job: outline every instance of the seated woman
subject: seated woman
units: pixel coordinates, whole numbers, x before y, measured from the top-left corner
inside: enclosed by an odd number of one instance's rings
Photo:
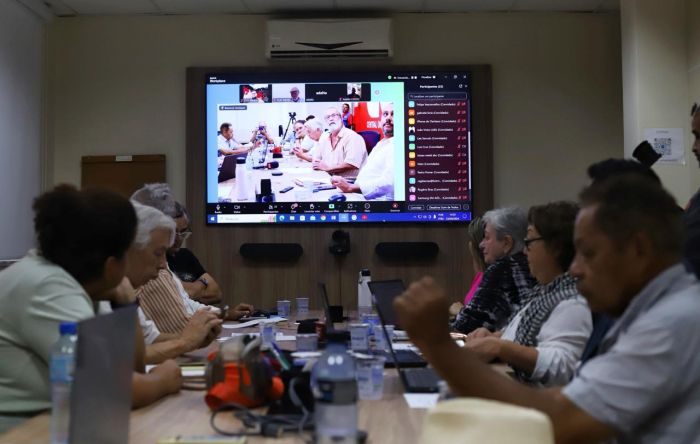
[[[483,253],[479,247],[484,237],[484,223],[482,218],[477,216],[469,224],[467,233],[468,249],[472,258],[472,267],[474,274],[470,287],[466,295],[463,303],[455,302],[450,306],[450,318],[456,317],[462,307],[470,302],[480,285],[486,265]]]
[[[486,362],[498,359],[508,364],[515,370],[516,378],[524,382],[545,386],[559,386],[570,382],[592,329],[591,313],[585,300],[578,292],[574,279],[567,271],[574,257],[573,229],[577,208],[574,203],[558,202],[530,208],[525,251],[531,272],[539,283],[532,289],[530,300],[512,319],[502,332],[492,333],[484,329],[478,329],[467,336],[466,346],[476,352]]]
[[[51,406],[51,390],[49,378],[50,347],[59,339],[60,322],[78,322],[95,316],[95,305],[103,300],[124,304],[133,302],[132,293],[115,290],[123,287],[128,253],[137,229],[137,219],[134,209],[128,200],[113,192],[99,189],[78,190],[69,185],[60,185],[38,197],[33,203],[37,248],[0,274],[0,359],[0,433]],[[140,329],[137,325],[137,339],[132,387],[132,406],[137,407],[149,404],[162,397],[180,390],[181,372],[177,364],[171,360],[145,374],[143,367],[143,340]]]
[[[485,261],[488,265],[477,291],[467,305],[460,311],[451,327],[454,331],[466,334],[482,326],[490,331],[495,331],[505,326],[511,316],[519,310],[527,301],[530,289],[536,284],[530,273],[527,264],[527,260],[523,252],[523,240],[527,231],[527,215],[523,209],[516,207],[489,210],[483,217],[485,225],[483,241],[479,245],[483,252]]]

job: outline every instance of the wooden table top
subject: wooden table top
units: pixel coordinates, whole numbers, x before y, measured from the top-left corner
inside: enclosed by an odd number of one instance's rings
[[[129,444],[155,444],[159,439],[181,435],[216,435],[209,423],[211,414],[204,401],[204,391],[194,391],[184,390],[177,394],[169,396],[149,406],[132,411],[130,423]],[[397,372],[393,369],[385,369],[384,394],[380,401],[358,401],[359,428],[368,432],[370,443],[415,443],[419,439],[423,418],[427,410],[409,408],[403,396],[404,390]],[[43,414],[29,420],[0,436],[0,443],[48,443],[50,414]],[[282,439],[272,439],[260,437],[248,437],[249,443],[297,443],[301,440],[293,433],[287,433]],[[240,427],[240,422],[230,414],[222,413],[217,418],[216,425],[223,429],[234,431]],[[189,355],[195,357],[204,356],[207,349],[203,349]],[[280,331],[291,332],[292,324],[288,326],[281,326]],[[232,330],[224,330],[223,334],[229,336]],[[257,330],[258,329],[234,330],[240,332]]]

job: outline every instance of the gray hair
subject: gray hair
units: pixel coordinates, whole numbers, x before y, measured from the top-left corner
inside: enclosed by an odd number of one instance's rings
[[[147,184],[132,194],[131,200],[157,209],[169,216],[175,217],[176,210],[175,199],[171,190],[167,183],[150,183],[152,184]]]
[[[484,223],[490,226],[496,233],[497,240],[501,240],[507,235],[511,237],[513,241],[513,247],[509,253],[511,255],[523,251],[524,245],[524,239],[527,234],[527,227],[528,223],[527,214],[524,209],[516,206],[511,207],[501,208],[491,210],[485,213],[483,217]]]
[[[307,120],[304,125],[311,130],[319,130],[323,131],[324,129],[323,123],[319,120],[321,119],[317,119],[313,118],[315,119]]]
[[[133,242],[138,249],[144,249],[151,240],[151,232],[157,229],[164,229],[170,231],[170,237],[169,246],[173,244],[175,237],[176,225],[173,219],[157,209],[153,207],[141,204],[133,200],[131,202],[134,207],[137,217],[138,223],[136,235]]]

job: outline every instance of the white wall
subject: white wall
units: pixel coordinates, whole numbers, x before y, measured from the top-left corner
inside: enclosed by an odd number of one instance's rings
[[[14,0],[0,1],[0,234],[0,260],[21,257],[34,244],[32,200],[39,192],[42,183],[41,152],[42,106],[42,66],[43,22],[26,8]]]
[[[690,129],[690,109],[693,102],[700,102],[700,95],[690,90],[691,80],[700,78],[700,49],[696,30],[700,11],[695,0],[668,0],[661,2],[654,0],[622,0],[621,5],[621,27],[623,55],[624,113],[624,141],[626,157],[631,157],[632,151],[644,138],[644,128],[683,128],[685,153],[682,163],[664,164],[658,162],[654,167],[666,188],[674,195],[681,206],[685,205],[700,184],[700,175],[697,162],[690,149],[693,139]]]
[[[585,181],[585,166],[594,161],[623,154],[622,135],[622,100],[619,14],[400,14],[394,17],[395,64],[492,64],[493,72],[495,199],[497,205],[516,203],[527,205],[553,199],[574,198]],[[264,56],[265,16],[214,16],[114,17],[55,20],[49,27],[49,144],[53,158],[49,179],[54,182],[80,182],[80,157],[84,155],[167,153],[167,175],[178,197],[185,198],[185,68],[189,66],[260,66],[268,63]]]

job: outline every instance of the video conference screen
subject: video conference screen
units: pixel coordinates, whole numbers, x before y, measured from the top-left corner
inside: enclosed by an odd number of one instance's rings
[[[265,223],[288,224],[335,223],[468,222],[472,215],[470,98],[471,76],[467,70],[423,70],[406,71],[386,69],[372,72],[301,73],[297,72],[211,74],[206,76],[206,138],[207,224],[250,224]]]

